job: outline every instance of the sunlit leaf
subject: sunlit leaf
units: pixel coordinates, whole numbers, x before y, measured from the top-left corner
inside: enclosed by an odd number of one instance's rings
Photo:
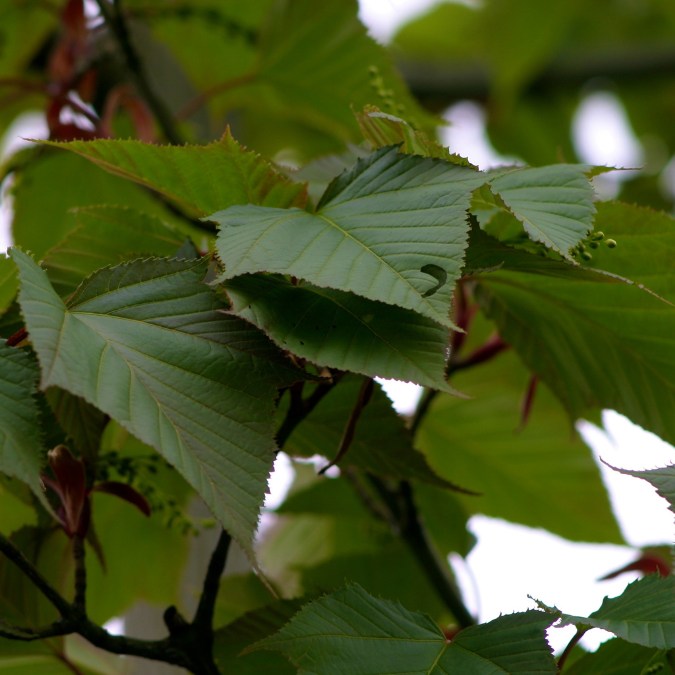
[[[42,270],[24,253],[15,248],[11,254],[19,267],[22,284],[20,302],[42,369],[42,388],[55,384],[83,398],[124,425],[130,432],[162,453],[201,495],[218,518],[246,549],[250,547],[274,454],[272,420],[273,388],[260,375],[262,366],[255,356],[275,355],[263,338],[234,318],[218,313],[218,303],[211,289],[201,282],[206,269],[202,261],[148,260],[106,269],[92,276],[76,293],[68,309],[54,292]]]
[[[553,619],[542,612],[532,611],[504,616],[486,624],[465,629],[449,642],[438,626],[423,614],[409,611],[399,604],[369,596],[359,585],[350,585],[344,589],[308,604],[279,631],[255,644],[251,649],[268,649],[283,652],[303,673],[328,675],[349,672],[355,675],[379,675],[383,673],[423,673],[434,674],[462,672],[484,675],[505,672],[516,674],[555,673],[557,669],[545,638],[545,630]]]
[[[485,180],[480,173],[436,159],[400,154],[396,148],[388,147],[375,152],[333,182],[324,194],[316,212],[310,213],[297,209],[275,209],[252,206],[228,208],[209,217],[221,225],[216,248],[226,267],[222,279],[230,279],[246,273],[271,272],[293,275],[321,287],[353,292],[366,298],[413,310],[446,326],[452,325],[448,317],[454,282],[458,278],[467,241],[466,211],[470,201],[470,192]]]

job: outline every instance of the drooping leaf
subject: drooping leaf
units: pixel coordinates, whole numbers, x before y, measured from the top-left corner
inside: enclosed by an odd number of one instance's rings
[[[156,216],[124,207],[104,206],[78,209],[74,214],[77,227],[47,253],[43,262],[48,272],[51,283],[60,295],[64,296],[73,291],[82,280],[97,269],[130,259],[154,256],[174,256],[185,240],[185,235],[169,227]]]
[[[277,172],[260,156],[241,147],[228,131],[221,139],[204,146],[161,146],[134,141],[115,140],[77,141],[49,144],[75,153],[93,162],[107,171],[155,190],[192,216],[201,216],[235,204],[258,204],[281,208],[302,205],[304,198],[302,185],[293,183]]]
[[[522,168],[503,171],[489,181],[491,189],[499,197],[509,210],[523,225],[525,230],[533,241],[540,242],[569,258],[569,251],[581,241],[591,229],[595,211],[592,185],[587,177],[588,167],[584,165],[558,164],[544,167]]]
[[[331,183],[314,213],[293,209],[276,209],[251,206],[232,207],[209,217],[221,225],[216,248],[226,267],[222,279],[230,279],[246,273],[274,272],[296,276],[320,287],[350,291],[366,298],[413,310],[446,326],[453,325],[448,317],[454,283],[459,276],[467,240],[466,210],[469,205],[471,192],[485,180],[481,173],[436,159],[400,154],[396,148],[388,147],[375,152]]]
[[[503,353],[485,365],[457,373],[451,382],[472,398],[465,400],[441,394],[436,398],[418,431],[416,442],[434,470],[446,479],[479,492],[478,496],[453,495],[468,513],[481,513],[534,527],[542,527],[571,540],[622,542],[621,536],[609,505],[607,495],[591,453],[576,433],[560,405],[543,384],[539,385],[527,423],[521,430],[521,403],[525,395],[530,375],[513,353]]]
[[[668,661],[667,653],[662,650],[644,647],[621,639],[614,638],[602,644],[596,652],[582,656],[564,671],[570,675],[595,675],[599,673],[610,673],[614,675],[646,675],[650,673],[667,673]]]
[[[376,384],[371,399],[364,408],[358,420],[353,441],[339,466],[353,466],[380,476],[386,476],[400,480],[415,479],[444,487],[450,487],[448,483],[437,476],[429,467],[423,455],[414,449],[411,436],[403,421],[394,411],[389,400]],[[334,458],[346,425],[362,384],[362,378],[349,377],[343,379],[295,429],[283,449],[289,454],[308,457],[318,454],[330,459]]]
[[[0,343],[0,471],[10,476],[14,476],[27,484],[38,497],[46,504],[43,491],[40,484],[40,473],[43,462],[43,443],[40,433],[40,419],[38,406],[34,396],[39,375],[39,371],[34,359],[24,351]]]
[[[658,494],[668,502],[670,510],[675,513],[675,465],[671,465],[666,467],[649,470],[633,470],[610,467],[623,474],[633,476],[647,481],[655,488]]]
[[[450,643],[436,624],[423,614],[409,611],[399,604],[369,596],[359,585],[349,585],[344,589],[308,604],[275,634],[253,645],[250,650],[270,649],[284,653],[303,673],[329,675],[348,672],[358,675],[379,675],[383,673],[423,673],[434,674],[462,672],[484,675],[505,672],[516,674],[556,673],[556,666],[545,638],[545,630],[553,619],[542,612],[532,611],[504,616],[485,624],[464,629]]]
[[[445,352],[449,337],[447,329],[412,311],[370,300],[342,291],[321,288],[307,284],[294,285],[289,281],[257,275],[246,275],[227,282],[225,287],[233,303],[234,312],[263,330],[279,346],[318,365],[332,367],[366,375],[410,381],[446,391],[452,391],[444,378]]]
[[[602,408],[614,409],[668,441],[675,441],[675,417],[671,414],[675,401],[675,308],[634,285],[587,269],[550,263],[542,258],[511,249],[516,257],[502,256],[503,268],[475,275],[478,299],[486,314],[495,321],[503,339],[513,346],[523,360],[557,395],[574,418],[582,416],[590,410]]]
[[[26,254],[15,248],[11,255],[19,267],[22,284],[20,302],[42,369],[42,388],[57,385],[85,399],[121,423],[130,432],[162,453],[203,497],[221,523],[249,550],[273,457],[272,385],[261,377],[264,368],[255,356],[274,358],[274,351],[264,338],[234,318],[222,315],[213,291],[201,282],[206,268],[203,261],[147,260],[101,270],[78,289],[67,309],[48,282],[45,274]]]
[[[601,607],[587,618],[562,613],[562,625],[574,624],[604,629],[629,642],[659,649],[675,649],[675,604],[672,599],[675,595],[675,576],[660,577],[656,576],[647,576],[629,584],[622,594],[614,598],[605,598]]]

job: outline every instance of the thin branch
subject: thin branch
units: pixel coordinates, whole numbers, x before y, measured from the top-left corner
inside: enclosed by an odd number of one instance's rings
[[[410,426],[410,430],[413,437],[414,437],[419,427],[427,413],[433,401],[437,396],[439,392],[436,390],[430,389],[426,389],[423,394],[415,410]]]
[[[561,654],[558,660],[558,671],[561,672],[564,666],[566,661],[574,648],[580,640],[589,629],[585,628],[579,627],[576,632],[570,640]]]
[[[72,538],[73,552],[73,557],[75,569],[75,589],[73,605],[84,615],[86,615],[86,592],[87,582],[84,538],[76,533]]]
[[[202,593],[193,620],[193,626],[198,630],[212,633],[213,619],[216,600],[219,589],[221,577],[224,571],[231,542],[231,536],[223,529],[220,534],[217,544],[211,556],[202,589]]]
[[[363,411],[372,397],[374,382],[372,378],[366,378],[360,388],[357,398],[344,429],[335,457],[318,472],[321,476],[329,469],[337,464],[346,454],[351,446],[356,429],[357,424]]]
[[[112,6],[105,0],[96,0],[102,16],[112,32],[124,56],[126,62],[128,73],[151,110],[165,137],[172,144],[181,145],[183,141],[175,125],[174,120],[166,105],[155,92],[150,84],[145,68],[132,43],[130,34],[122,12],[121,0],[113,0]]]

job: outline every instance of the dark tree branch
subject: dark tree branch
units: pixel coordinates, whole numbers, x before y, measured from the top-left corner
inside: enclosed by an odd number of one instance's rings
[[[220,579],[225,568],[231,541],[230,535],[223,529],[211,557],[203,584],[202,593],[193,620],[193,624],[196,629],[211,633],[212,638],[212,626],[216,600],[220,584]]]
[[[84,538],[77,534],[72,538],[73,552],[73,557],[75,569],[75,589],[73,605],[84,614],[86,614],[86,590],[87,582]]]
[[[181,145],[183,141],[176,127],[172,116],[164,102],[155,92],[150,84],[144,65],[141,61],[132,43],[128,27],[124,18],[120,0],[113,0],[112,5],[106,0],[96,0],[102,16],[117,42],[124,56],[128,73],[155,117],[166,139],[172,144]]]
[[[561,672],[569,656],[574,648],[589,629],[579,627],[573,636],[568,643],[561,654],[558,660],[558,671]]]

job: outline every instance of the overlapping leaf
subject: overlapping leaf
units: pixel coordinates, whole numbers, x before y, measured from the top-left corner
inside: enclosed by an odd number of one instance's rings
[[[633,476],[647,481],[656,489],[658,494],[668,502],[670,510],[675,513],[675,465],[671,465],[666,467],[648,470],[630,470],[611,467],[623,474]]]
[[[485,179],[480,173],[436,159],[400,154],[395,147],[378,150],[331,183],[314,214],[295,209],[275,209],[252,206],[228,208],[209,217],[221,224],[216,248],[225,265],[224,280],[248,273],[274,272],[296,276],[321,287],[350,291],[366,298],[413,310],[446,326],[452,325],[448,317],[454,282],[459,276],[467,240],[466,212],[472,191]]]
[[[424,456],[413,448],[411,436],[403,421],[394,411],[389,400],[376,384],[371,399],[361,413],[356,428],[354,438],[343,460],[339,462],[340,466],[354,466],[377,475],[401,479],[415,479],[450,488],[448,483],[437,476],[429,467]],[[332,390],[292,433],[284,448],[288,454],[310,457],[318,454],[330,459],[334,458],[347,422],[358,396],[363,378],[348,377]]]
[[[11,260],[7,258],[4,254],[0,254],[0,315],[4,313],[11,303],[15,296],[17,290],[16,269]]]
[[[601,607],[587,618],[562,614],[563,625],[575,624],[607,630],[630,642],[645,646],[661,649],[675,649],[675,581],[675,575],[662,578],[655,576],[648,576],[631,583],[620,596],[613,598],[606,598]]]
[[[587,176],[588,167],[582,165],[559,164],[544,167],[497,170],[497,176],[489,179],[489,186],[500,202],[523,226],[530,238],[568,257],[569,251],[585,237],[592,227],[595,210],[593,202],[593,188]]]
[[[292,182],[278,173],[258,155],[242,147],[228,132],[218,141],[202,146],[161,146],[134,141],[112,140],[79,141],[49,144],[78,154],[110,172],[155,190],[192,215],[204,215],[234,204],[263,204],[276,207],[285,207],[302,204],[304,200],[303,186]]]
[[[583,656],[564,670],[570,675],[596,675],[601,672],[610,673],[614,675],[630,675],[667,672],[668,662],[667,652],[634,644],[615,638],[603,643],[597,651]]]
[[[185,240],[185,235],[169,227],[156,216],[127,208],[108,206],[78,209],[74,216],[78,226],[46,254],[44,261],[51,282],[60,295],[71,293],[84,278],[98,269],[121,262],[126,259],[154,256],[174,256]]]
[[[226,287],[236,313],[262,329],[281,347],[316,364],[368,375],[410,381],[452,392],[444,377],[445,353],[449,331],[434,322],[412,311],[375,302],[346,292],[321,288],[307,284],[295,285],[280,278],[248,275],[227,282]]]
[[[56,385],[86,399],[164,455],[198,491],[222,523],[249,551],[274,454],[272,434],[273,387],[262,375],[270,358],[270,378],[275,378],[275,350],[259,333],[220,312],[213,292],[201,282],[205,271],[203,261],[147,260],[102,270],[81,286],[67,309],[52,288],[44,272],[24,253],[16,249],[11,254],[19,268],[22,282],[21,306],[42,370],[42,387]]]
[[[477,491],[479,496],[454,495],[468,513],[481,513],[534,527],[541,527],[572,540],[622,542],[621,537],[596,465],[589,450],[579,438],[560,405],[543,384],[539,383],[527,424],[520,430],[521,408],[530,376],[512,352],[500,355],[486,366],[459,373],[452,379],[453,384],[472,398],[468,400],[442,395],[437,397],[419,429],[416,442],[435,471],[448,480]]]
[[[357,585],[350,585],[344,589],[308,604],[277,633],[253,645],[252,650],[268,649],[282,652],[307,675],[335,675],[347,672],[357,675],[379,675],[383,673],[419,673],[436,674],[460,672],[484,675],[506,672],[514,674],[555,673],[557,669],[545,638],[545,629],[554,619],[542,612],[532,611],[504,616],[485,624],[464,629],[450,643],[435,623],[425,615],[407,610],[398,603],[376,599]]]
[[[496,243],[489,258],[494,266],[503,265],[501,269],[476,275],[478,298],[484,310],[495,321],[503,338],[514,347],[526,364],[547,383],[574,417],[579,417],[590,409],[607,408],[616,410],[670,442],[675,441],[675,418],[672,414],[675,404],[675,308],[634,285],[589,270],[547,263],[544,259],[518,251],[499,253]]]
[[[27,353],[21,350],[0,344],[0,471],[24,481],[40,499],[44,500],[44,494],[40,484],[40,473],[42,466],[41,453],[43,446],[40,430],[40,414],[34,395],[39,375],[37,364]]]

